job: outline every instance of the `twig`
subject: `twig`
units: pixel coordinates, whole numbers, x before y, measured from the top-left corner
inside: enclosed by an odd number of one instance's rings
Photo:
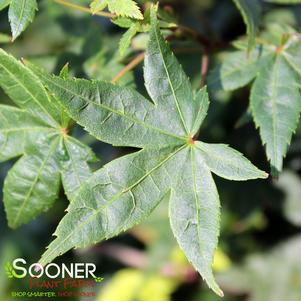
[[[203,56],[202,54],[202,61],[201,65],[202,63],[201,70],[201,80],[200,85],[202,88],[205,84],[208,72],[209,66],[209,56],[207,52],[204,52]]]
[[[118,82],[121,78],[125,76],[127,72],[131,71],[133,69],[138,65],[144,60],[145,54],[144,52],[143,52],[138,55],[131,61],[114,77],[111,82],[114,83]],[[183,48],[178,48],[174,50],[177,53],[194,53],[199,52],[202,50],[199,48],[195,48],[181,47]]]
[[[112,13],[106,12],[102,12],[102,11],[92,14],[91,10],[87,7],[75,4],[65,0],[52,0],[55,2],[64,6],[72,8],[76,10],[88,13],[94,15],[110,18],[112,18],[116,17],[116,15]]]
[[[138,55],[128,64],[112,79],[112,83],[115,83],[121,79],[126,73],[134,68],[144,60],[145,54],[144,52],[143,52]]]

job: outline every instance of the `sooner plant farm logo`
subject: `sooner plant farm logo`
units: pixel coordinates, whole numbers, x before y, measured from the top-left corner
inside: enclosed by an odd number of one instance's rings
[[[95,297],[95,293],[90,290],[95,287],[96,283],[102,282],[103,278],[96,275],[96,266],[92,263],[75,263],[63,264],[50,263],[44,267],[38,263],[28,264],[24,258],[18,258],[10,262],[6,262],[5,267],[5,271],[8,278],[13,280],[28,278],[28,287],[29,291],[15,291],[11,292],[11,297],[72,297],[76,296]]]

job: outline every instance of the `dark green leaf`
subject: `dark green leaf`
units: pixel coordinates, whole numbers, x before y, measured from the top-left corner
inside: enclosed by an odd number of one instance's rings
[[[292,135],[296,128],[298,123],[301,107],[301,97],[299,89],[297,85],[297,79],[293,71],[285,61],[283,57],[276,55],[268,59],[256,80],[252,88],[251,97],[250,101],[252,114],[256,124],[259,128],[262,141],[266,146],[266,152],[272,167],[276,173],[282,171],[283,158],[287,152],[287,148],[290,143]]]

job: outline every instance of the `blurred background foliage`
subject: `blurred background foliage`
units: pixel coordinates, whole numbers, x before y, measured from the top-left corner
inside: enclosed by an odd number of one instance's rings
[[[225,301],[249,300],[254,301],[296,301],[301,300],[301,145],[301,130],[299,125],[285,160],[285,169],[278,179],[233,183],[216,178],[222,204],[221,237],[214,263],[214,269],[220,284],[225,293]],[[215,301],[220,299],[209,291],[177,246],[169,228],[167,212],[167,203],[163,202],[144,223],[116,238],[84,250],[74,250],[59,258],[56,262],[93,262],[97,264],[98,272],[105,279],[95,287],[96,301]],[[0,46],[18,58],[24,57],[44,67],[51,72],[57,73],[68,62],[71,76],[76,76],[110,81],[146,46],[148,35],[143,33],[135,37],[125,55],[121,57],[118,51],[118,43],[124,30],[111,23],[109,19],[70,9],[48,0],[39,1],[39,11],[35,20],[15,43],[9,43],[9,26],[6,9],[0,12]],[[200,133],[201,141],[227,143],[243,153],[261,169],[270,170],[257,132],[247,113],[250,88],[246,87],[232,93],[209,89],[211,100],[209,115]],[[222,58],[223,51],[229,49],[230,43],[244,35],[245,26],[239,13],[231,0],[162,0],[159,5],[164,16],[194,29],[222,47],[209,55],[210,69]],[[38,260],[62,216],[68,203],[62,192],[60,198],[51,210],[27,225],[13,231],[8,228],[2,203],[0,203],[0,301],[11,300],[10,291],[26,289],[27,281],[10,281],[5,275],[4,262],[22,256],[32,263]],[[172,40],[172,46],[179,60],[190,77],[195,89],[200,85],[203,53],[198,43],[184,37]],[[301,7],[265,4],[262,20],[262,29],[277,21],[280,26],[289,25],[300,31],[301,19]],[[94,169],[132,150],[121,148],[115,148],[95,140],[76,125],[72,130],[83,142],[90,144],[100,159]],[[142,76],[142,63],[120,79],[119,84],[131,86],[146,94]],[[13,162],[0,164],[0,187]],[[8,98],[0,91],[1,103],[9,103]],[[77,1],[72,2],[87,6],[90,1]],[[143,8],[147,1],[137,1]],[[93,300],[78,297],[71,300]]]

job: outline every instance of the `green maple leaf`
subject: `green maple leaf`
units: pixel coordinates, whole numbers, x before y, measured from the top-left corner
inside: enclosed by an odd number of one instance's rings
[[[250,104],[251,111],[256,125],[259,129],[262,142],[266,147],[266,153],[271,165],[273,173],[277,174],[282,170],[283,160],[285,156],[293,134],[297,128],[301,107],[300,82],[301,84],[301,40],[300,35],[290,28],[284,26],[281,28],[272,26],[269,32],[263,34],[263,39],[266,41],[264,45],[259,44],[247,55],[245,50],[237,49],[239,50],[227,54],[224,58],[223,62],[212,71],[209,77],[209,85],[214,88],[221,87],[222,89],[230,91],[246,85],[255,78],[251,91]]]
[[[27,222],[52,206],[57,197],[61,180],[70,200],[80,185],[91,173],[87,162],[94,159],[93,154],[89,148],[67,134],[69,118],[52,96],[49,95],[36,75],[21,63],[0,49],[0,85],[7,94],[19,107],[0,105],[0,162],[17,157],[22,156],[10,170],[5,180],[3,191],[4,203],[9,225],[13,228]]]
[[[80,79],[64,79],[53,76],[47,76],[34,69],[72,117],[90,133],[100,140],[118,146],[130,146],[142,149],[113,161],[96,172],[82,187],[68,208],[67,213],[60,223],[54,234],[56,238],[49,246],[39,262],[44,266],[58,256],[73,248],[86,247],[113,236],[132,227],[148,216],[162,200],[168,199],[170,203],[170,217],[172,230],[179,244],[188,258],[213,290],[218,294],[223,295],[214,278],[211,267],[218,239],[219,231],[220,207],[218,193],[211,172],[231,180],[243,180],[267,177],[266,173],[258,169],[238,152],[224,144],[209,144],[193,140],[207,113],[209,102],[205,87],[194,95],[189,80],[160,33],[155,14],[152,11],[152,26],[149,45],[146,53],[144,74],[146,87],[152,103],[136,91],[101,81],[91,81]]]

